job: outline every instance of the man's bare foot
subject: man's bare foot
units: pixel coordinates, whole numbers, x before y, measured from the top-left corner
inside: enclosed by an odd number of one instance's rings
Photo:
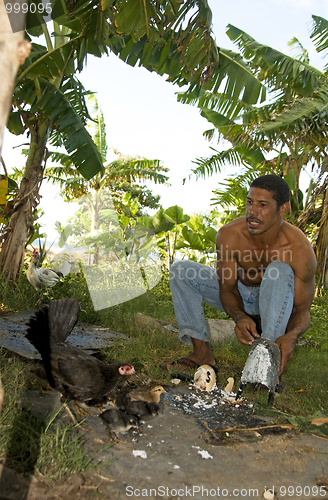
[[[215,359],[208,342],[205,342],[197,339],[191,338],[194,347],[194,351],[187,356],[178,359],[164,365],[161,367],[168,369],[173,368],[181,370],[197,369],[201,365],[207,364],[215,368],[216,364]]]

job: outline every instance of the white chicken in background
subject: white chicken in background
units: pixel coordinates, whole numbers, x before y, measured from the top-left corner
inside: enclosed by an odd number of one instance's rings
[[[46,268],[38,267],[38,263],[40,255],[37,249],[33,249],[32,256],[27,272],[27,278],[30,283],[37,291],[41,291],[42,287],[54,287],[63,276],[63,275],[60,271],[56,271],[50,268]]]

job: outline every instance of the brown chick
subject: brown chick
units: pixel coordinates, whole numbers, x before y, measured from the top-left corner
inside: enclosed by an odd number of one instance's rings
[[[150,390],[145,388],[141,388],[135,389],[130,392],[125,396],[131,400],[129,401],[145,401],[149,403],[154,403],[158,404],[160,402],[160,398],[161,394],[166,392],[162,386],[156,386]]]
[[[41,393],[42,395],[48,394],[48,391],[52,389],[47,379],[46,373],[44,368],[43,366],[39,366],[33,370],[35,377]]]

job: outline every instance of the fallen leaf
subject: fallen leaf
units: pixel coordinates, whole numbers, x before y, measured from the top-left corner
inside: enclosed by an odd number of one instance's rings
[[[324,424],[328,423],[328,417],[323,417],[319,418],[315,418],[311,420],[311,424],[313,424],[317,426],[320,426]]]

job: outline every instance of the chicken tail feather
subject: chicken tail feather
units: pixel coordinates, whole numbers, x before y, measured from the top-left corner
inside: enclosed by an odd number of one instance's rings
[[[77,322],[81,307],[80,303],[76,300],[72,298],[67,299],[62,299],[50,301],[49,308],[49,325],[51,342],[56,343],[65,341],[71,332]]]
[[[65,340],[71,332],[77,321],[81,307],[79,302],[72,298],[70,299],[63,299],[51,301],[49,305],[43,307],[36,312],[34,316],[29,319],[26,337],[39,352],[43,360],[50,356],[51,345],[54,345]]]

